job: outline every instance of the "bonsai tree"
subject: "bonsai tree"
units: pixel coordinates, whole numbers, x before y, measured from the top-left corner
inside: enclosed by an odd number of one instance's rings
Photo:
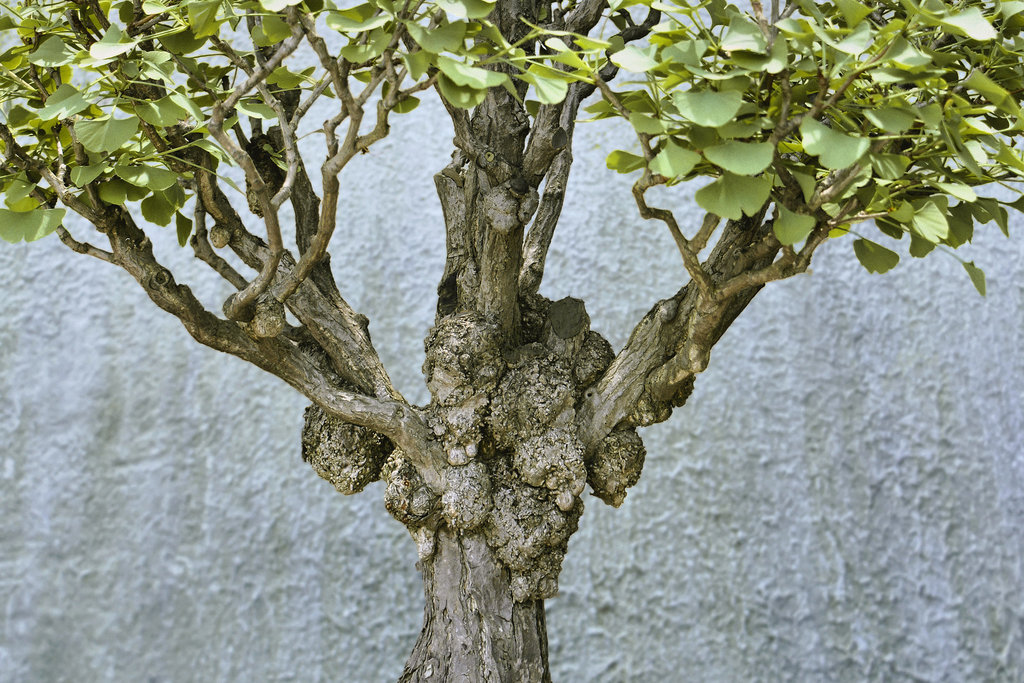
[[[854,256],[872,273],[893,269],[900,256],[886,245],[907,235],[911,256],[950,253],[971,239],[975,223],[1007,228],[1006,201],[977,195],[980,186],[1013,186],[1024,172],[1024,157],[1015,145],[1023,78],[1019,56],[1024,4],[914,2],[753,4],[749,13],[723,2],[525,4],[516,0],[443,0],[397,5],[385,0],[341,8],[316,0],[155,2],[81,0],[9,7],[0,18],[3,178],[0,236],[12,242],[55,235],[69,248],[127,270],[157,306],[177,317],[198,342],[248,361],[284,380],[310,400],[301,440],[304,459],[343,494],[383,480],[386,507],[415,539],[426,595],[424,626],[401,680],[549,681],[543,601],[556,595],[561,563],[581,515],[585,491],[616,507],[640,476],[646,451],[636,429],[665,420],[686,402],[717,341],[765,284],[806,271],[817,248],[830,239],[850,240]],[[340,176],[421,101],[436,93],[452,119],[452,162],[434,177],[445,218],[447,259],[437,292],[437,315],[425,339],[428,406],[411,405],[394,387],[370,339],[368,320],[349,306],[329,267],[330,237],[345,213]],[[636,133],[636,148],[611,153],[608,167],[637,177],[633,190],[639,217],[665,224],[680,251],[679,291],[652,306],[617,352],[591,326],[583,301],[541,296],[545,259],[562,210],[577,120],[584,115],[619,118]],[[173,226],[180,243],[225,280],[222,311],[210,311],[155,257],[150,235]],[[654,200],[690,179],[705,215],[693,231]],[[973,263],[962,264],[982,295],[985,276]]]

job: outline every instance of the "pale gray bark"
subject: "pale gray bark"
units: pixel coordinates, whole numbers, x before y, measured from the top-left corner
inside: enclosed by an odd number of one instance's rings
[[[421,563],[427,602],[422,632],[400,678],[400,683],[433,683],[437,681],[462,681],[466,683],[550,683],[544,608],[543,600],[515,601],[510,590],[508,572],[496,559],[487,542],[477,534],[459,535],[445,530],[438,535],[436,550],[431,558]]]

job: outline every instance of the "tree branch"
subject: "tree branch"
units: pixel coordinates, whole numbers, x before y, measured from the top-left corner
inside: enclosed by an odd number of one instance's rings
[[[57,227],[56,232],[61,241],[76,253],[88,255],[109,263],[116,263],[112,253],[98,248],[86,242],[80,242],[74,239],[66,229],[62,225]]]
[[[642,218],[660,220],[667,226],[682,256],[685,268],[703,296],[713,299],[716,295],[715,287],[699,260],[697,254],[700,250],[695,250],[688,239],[684,236],[671,210],[649,206],[645,199],[645,191],[654,185],[653,177],[649,171],[645,171],[641,179],[634,184],[632,192]]]
[[[520,295],[535,294],[539,289],[543,276],[546,259],[562,210],[568,177],[572,162],[571,150],[566,146],[555,158],[550,167],[546,178],[544,191],[534,221],[525,238],[523,263],[519,276]]]
[[[225,303],[225,312],[230,319],[243,320],[252,319],[254,302],[269,288],[275,277],[284,250],[277,210],[288,194],[280,191],[270,197],[268,185],[257,168],[252,157],[230,138],[222,128],[226,116],[244,96],[261,85],[269,75],[298,47],[304,35],[301,23],[297,20],[297,10],[289,8],[289,23],[292,33],[275,51],[267,61],[252,71],[246,81],[234,89],[226,99],[216,101],[213,106],[213,113],[208,123],[208,129],[217,142],[245,172],[247,185],[259,204],[266,227],[270,250],[257,275],[244,289],[230,297]],[[289,178],[294,179],[295,167],[295,152],[293,147],[290,159]],[[283,111],[277,111],[278,116],[286,122]]]
[[[673,406],[681,405],[688,395],[694,375],[703,370],[711,348],[758,291],[758,286],[749,287],[726,296],[721,296],[721,284],[749,270],[756,270],[771,264],[777,251],[766,247],[765,234],[771,231],[771,223],[763,224],[763,211],[758,215],[728,222],[704,267],[720,294],[714,298],[703,296],[693,281],[680,289],[676,295],[655,305],[634,328],[628,342],[602,376],[586,393],[577,417],[578,430],[588,449],[592,449],[621,422],[636,427],[666,420]]]

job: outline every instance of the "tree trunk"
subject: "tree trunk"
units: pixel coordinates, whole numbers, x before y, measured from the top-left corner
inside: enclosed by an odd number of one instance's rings
[[[509,570],[501,565],[482,535],[475,533],[459,535],[444,527],[437,534],[435,551],[431,557],[420,564],[424,582],[426,601],[423,629],[401,676],[400,683],[438,683],[454,681],[462,683],[551,683],[548,665],[544,602],[540,599],[517,603],[513,600]]]

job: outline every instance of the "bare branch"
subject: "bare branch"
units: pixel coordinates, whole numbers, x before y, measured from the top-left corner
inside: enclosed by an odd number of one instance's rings
[[[297,11],[289,7],[289,16],[292,35],[282,43],[270,58],[252,73],[246,81],[235,89],[225,100],[216,102],[213,107],[213,114],[208,124],[211,134],[245,172],[247,184],[259,203],[266,227],[270,251],[257,276],[244,289],[230,297],[225,303],[225,313],[232,319],[245,319],[251,317],[253,303],[269,288],[275,277],[284,249],[277,212],[285,196],[268,196],[268,186],[251,157],[223,131],[223,124],[228,112],[246,95],[265,81],[266,77],[283,62],[285,58],[297,49],[304,35],[301,24],[297,19]],[[289,176],[294,180],[295,158],[293,149]],[[283,124],[286,119],[282,110],[278,114]]]
[[[524,244],[524,258],[519,277],[519,286],[521,294],[532,294],[537,292],[542,281],[546,258],[562,209],[568,177],[572,161],[571,151],[566,147],[555,158],[549,169],[544,190],[534,221],[527,234]]]
[[[721,221],[721,217],[709,212],[705,214],[702,224],[698,232],[690,242],[691,248],[695,254],[699,254],[705,247],[708,241]]]
[[[660,220],[667,226],[682,256],[685,268],[702,294],[709,299],[717,296],[714,285],[700,262],[695,249],[691,246],[690,242],[683,234],[672,212],[664,208],[650,207],[645,200],[645,191],[656,184],[650,171],[645,171],[641,179],[634,184],[632,192],[642,218]]]
[[[215,253],[209,241],[206,224],[206,212],[201,201],[197,198],[194,215],[194,233],[190,240],[195,256],[207,264],[238,290],[244,289],[247,283],[244,277],[240,274],[224,259]]]
[[[762,224],[763,213],[727,223],[704,267],[710,278],[719,289],[719,296],[712,298],[702,295],[693,281],[685,286],[674,296],[655,305],[634,328],[627,343],[603,375],[587,392],[578,412],[577,425],[588,448],[592,448],[620,422],[636,426],[650,424],[667,419],[672,407],[680,405],[687,397],[695,374],[704,368],[711,348],[758,291],[758,286],[746,288],[727,297],[722,295],[721,284],[744,272],[762,269],[773,261],[775,253],[764,238],[771,230],[771,224]]]
[[[77,253],[91,256],[112,264],[116,262],[112,253],[98,248],[86,242],[80,242],[74,239],[66,229],[62,225],[57,227],[56,232],[61,241],[73,251]]]

